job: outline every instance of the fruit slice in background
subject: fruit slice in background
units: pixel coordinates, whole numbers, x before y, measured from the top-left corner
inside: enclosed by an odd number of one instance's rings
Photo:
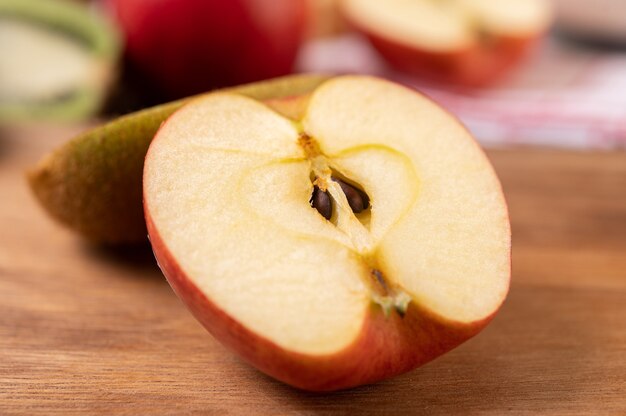
[[[161,89],[173,99],[206,91],[214,88],[240,84],[285,75],[291,73],[295,58],[306,31],[308,12],[307,0],[139,0],[106,0],[105,4],[119,24],[125,36],[127,57],[130,62],[153,83],[154,88]]]
[[[300,100],[288,100],[299,109],[298,123],[284,117],[262,103],[239,95],[219,93],[192,101],[165,122],[150,145],[144,170],[144,208],[153,250],[170,284],[199,320],[214,336],[261,370],[292,385],[309,390],[332,390],[377,381],[409,370],[431,360],[478,333],[498,311],[508,291],[510,272],[510,229],[505,201],[492,167],[469,133],[449,114],[418,93],[386,81],[365,77],[350,76],[331,79]]]
[[[91,241],[110,244],[144,242],[147,235],[142,207],[141,185],[142,171],[145,155],[152,138],[162,122],[185,103],[188,99],[158,106],[127,115],[81,134],[42,159],[28,175],[31,188],[39,201],[49,214],[54,218]],[[305,94],[321,83],[326,77],[315,75],[296,75],[235,87],[232,91],[261,100]]]
[[[0,49],[2,53],[0,60],[0,123],[10,123],[35,119],[74,120],[86,118],[96,112],[101,106],[107,91],[115,79],[115,72],[119,51],[117,35],[111,26],[90,12],[82,5],[53,0],[0,0]]]
[[[401,70],[423,77],[446,83],[463,86],[482,86],[495,82],[518,63],[532,47],[548,30],[552,21],[551,9],[548,0],[461,0],[443,1],[421,0],[390,0],[386,1],[370,0],[342,0],[342,10],[348,21],[368,38],[372,44],[391,65]]]

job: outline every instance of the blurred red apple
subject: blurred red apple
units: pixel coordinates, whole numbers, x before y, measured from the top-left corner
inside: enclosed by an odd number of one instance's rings
[[[516,66],[549,29],[552,19],[550,2],[546,0],[452,0],[444,1],[422,0],[341,0],[343,13],[349,22],[369,39],[372,44],[392,66],[414,75],[439,81],[445,84],[474,87],[492,84]]]
[[[194,94],[217,87],[232,85],[283,75],[291,72],[298,49],[306,30],[307,12],[307,0],[105,0],[105,4],[118,22],[125,35],[127,57],[131,64],[172,98]]]

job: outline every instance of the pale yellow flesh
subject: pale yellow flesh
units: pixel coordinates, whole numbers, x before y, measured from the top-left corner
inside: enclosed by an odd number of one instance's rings
[[[389,220],[394,226],[384,234],[378,244],[379,258],[389,278],[394,280],[420,304],[453,321],[471,322],[486,317],[497,308],[508,290],[510,235],[507,212],[498,181],[484,155],[465,129],[447,113],[427,99],[404,88],[385,82],[346,78],[328,82],[318,89],[311,100],[307,116],[304,121],[304,129],[318,140],[325,152],[332,155],[366,143],[382,145],[393,149],[412,162],[411,169],[419,179],[413,184],[418,195],[405,210],[382,212],[384,205],[376,209],[377,188],[366,188],[373,198],[372,223]],[[374,169],[382,176],[388,174],[386,165],[369,163],[369,170],[353,170],[352,179],[360,183],[375,182]],[[393,199],[406,200],[406,185],[398,174],[396,183],[390,182],[385,203],[392,203]],[[406,172],[404,177],[411,177],[414,173]]]
[[[96,69],[88,49],[68,36],[23,21],[5,18],[0,18],[0,50],[3,56],[0,60],[0,101],[11,102],[22,102],[51,100],[72,92],[80,87],[92,83]]]
[[[174,115],[161,130],[149,152],[145,177],[147,204],[155,224],[172,254],[179,262],[188,277],[221,308],[248,328],[292,350],[313,353],[333,352],[358,334],[368,300],[358,257],[337,240],[347,241],[308,204],[311,190],[307,164],[297,143],[298,133],[292,124],[260,103],[237,95],[217,94],[185,107]],[[276,170],[277,162],[283,159],[300,159],[299,163],[291,161]],[[304,233],[294,227],[305,224]]]
[[[164,242],[187,276],[219,307],[249,329],[287,349],[308,354],[331,354],[352,343],[359,333],[372,298],[370,261],[376,258],[388,281],[410,295],[414,301],[453,321],[472,322],[494,313],[507,292],[509,271],[509,231],[506,210],[496,178],[482,153],[458,122],[425,98],[394,84],[366,77],[341,77],[326,83],[313,94],[303,123],[294,124],[258,102],[232,94],[216,94],[189,104],[173,116],[159,132],[147,156],[144,182],[146,205]],[[370,224],[366,225],[343,218],[335,224],[326,220],[310,205],[312,165],[297,141],[302,131],[316,139],[332,167],[364,187],[372,202]]]
[[[364,29],[385,38],[389,39],[421,49],[441,52],[463,50],[479,42],[483,35],[522,37],[531,37],[545,30],[551,22],[551,9],[548,0],[384,0],[343,0],[343,8],[349,19]]]

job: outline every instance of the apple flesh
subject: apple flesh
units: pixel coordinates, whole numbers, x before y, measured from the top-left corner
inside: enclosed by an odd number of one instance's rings
[[[374,0],[342,0],[342,10],[348,21],[368,38],[372,44],[391,65],[403,71],[422,77],[445,83],[469,87],[484,86],[500,79],[511,69],[515,67],[542,37],[549,28],[552,15],[547,0],[458,0],[439,2],[428,0],[407,1],[403,0],[380,1]]]
[[[490,321],[506,297],[510,275],[510,229],[505,201],[492,167],[469,133],[450,115],[423,96],[395,84],[371,77],[347,76],[332,79],[282,108],[232,94],[213,94],[186,105],[166,121],[151,144],[144,168],[144,211],[154,253],[168,281],[199,321],[219,340],[265,373],[301,389],[326,391],[374,382],[409,370],[430,361],[478,333]],[[316,187],[330,197],[332,213],[327,220],[311,197]],[[352,211],[353,192],[344,192],[346,184],[369,201],[359,214]],[[286,118],[284,107],[293,108]]]
[[[308,12],[306,0],[184,0],[107,0],[109,8],[121,27],[126,39],[126,53],[130,63],[173,99],[207,91],[214,88],[235,85],[284,75],[291,72],[299,46],[305,34]]]

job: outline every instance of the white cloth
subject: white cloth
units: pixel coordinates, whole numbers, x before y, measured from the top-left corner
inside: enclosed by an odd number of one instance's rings
[[[298,70],[304,72],[361,73],[382,76],[412,86],[428,95],[458,116],[482,143],[489,146],[516,145],[541,145],[585,149],[626,149],[626,53],[617,51],[611,52],[593,50],[554,38],[549,38],[517,69],[504,80],[491,88],[460,91],[426,83],[390,69],[362,37],[351,34],[332,39],[313,41],[306,45],[299,59]]]

